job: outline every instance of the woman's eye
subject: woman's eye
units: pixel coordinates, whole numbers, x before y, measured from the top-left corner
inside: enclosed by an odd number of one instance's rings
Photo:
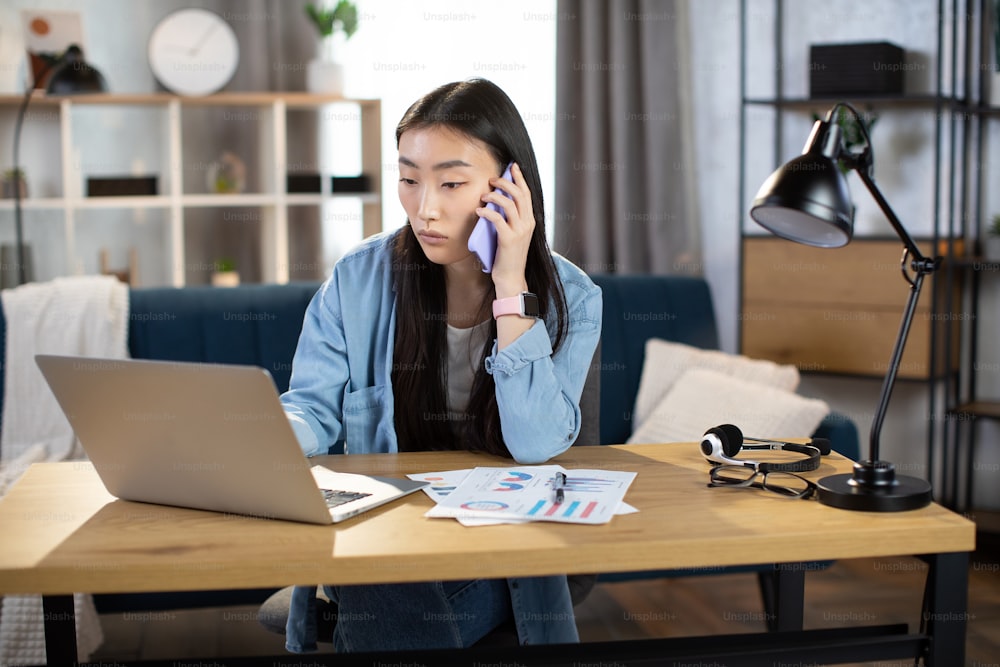
[[[442,185],[443,188],[448,189],[456,189],[465,183],[462,182],[447,182]]]
[[[415,180],[403,177],[399,179],[401,183],[403,183],[407,185],[413,185],[417,182]]]

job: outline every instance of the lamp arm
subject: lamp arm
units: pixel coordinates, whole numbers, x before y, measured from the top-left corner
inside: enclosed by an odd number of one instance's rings
[[[912,237],[906,230],[887,202],[869,174],[869,169],[860,167],[870,162],[870,146],[855,162],[851,164],[903,243],[905,248],[902,260],[902,269],[904,277],[910,285],[910,291],[895,344],[890,358],[888,370],[884,379],[876,412],[873,419],[870,435],[870,460],[874,463],[879,461],[879,449],[880,433],[893,389],[908,335],[919,298],[924,277],[938,269],[941,262],[941,257],[929,258],[922,253]],[[906,261],[908,257],[915,275],[911,278],[906,272]]]
[[[873,419],[870,433],[869,454],[869,460],[874,463],[879,461],[880,434],[891,396],[910,328],[919,298],[925,273],[919,270],[910,284],[910,291],[894,346],[890,358],[889,367],[882,384],[878,405]]]
[[[34,80],[28,83],[16,117],[13,142],[13,166],[15,177],[20,176],[19,149],[22,127],[26,112],[36,88],[36,83],[44,80],[45,75],[49,73],[55,66],[62,62],[63,56],[53,61],[48,63]],[[18,285],[23,285],[27,280],[22,214],[22,201],[20,183],[15,183],[14,192],[15,237],[18,267]]]
[[[870,176],[867,169],[861,168],[857,165],[852,165],[860,178],[906,248],[911,257],[915,270],[918,265],[931,264],[935,265],[929,271],[935,271],[941,260],[933,260],[925,256],[921,251],[910,234],[906,230]],[[866,149],[866,153],[871,149]],[[864,161],[863,157],[860,161]]]
[[[21,188],[19,182],[14,182],[15,239],[18,267],[18,286],[26,283],[26,272],[21,199]],[[34,82],[30,82],[21,103],[15,122],[13,145],[13,166],[15,178],[19,178],[21,173],[19,161],[19,147],[22,127],[27,108],[34,90]]]

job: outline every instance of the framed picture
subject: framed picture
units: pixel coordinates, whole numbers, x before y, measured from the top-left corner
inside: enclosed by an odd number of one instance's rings
[[[28,56],[31,76],[35,88],[43,87],[44,83],[38,79],[46,67],[57,59],[70,45],[75,44],[84,49],[81,17],[78,11],[22,10],[21,14],[25,45]]]

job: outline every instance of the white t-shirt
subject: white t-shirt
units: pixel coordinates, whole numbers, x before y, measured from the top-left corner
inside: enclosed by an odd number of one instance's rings
[[[467,407],[476,369],[480,361],[482,349],[490,332],[490,321],[488,320],[469,328],[457,328],[447,324],[448,364],[447,407],[452,418],[460,417]]]

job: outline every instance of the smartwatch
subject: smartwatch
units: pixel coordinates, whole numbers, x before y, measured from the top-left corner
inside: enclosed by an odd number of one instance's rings
[[[528,292],[523,292],[515,296],[494,300],[493,305],[493,315],[495,319],[507,315],[516,315],[523,318],[539,318],[539,309],[538,298],[534,293]]]

